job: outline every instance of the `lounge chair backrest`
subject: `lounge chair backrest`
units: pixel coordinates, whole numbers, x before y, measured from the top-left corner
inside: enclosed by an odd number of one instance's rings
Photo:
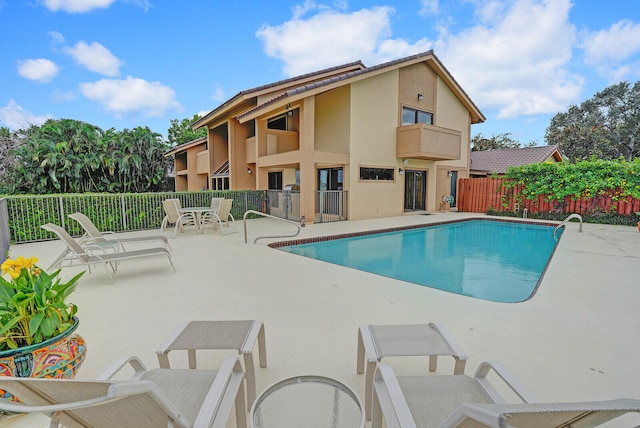
[[[169,223],[176,223],[180,217],[179,208],[180,210],[179,199],[168,199],[163,201],[164,210],[168,218]]]
[[[84,213],[76,212],[67,216],[78,222],[85,231],[91,238],[96,239],[104,239],[102,234],[92,221]]]
[[[68,249],[76,255],[80,259],[86,263],[90,258],[90,257],[85,251],[66,231],[66,230],[59,226],[51,223],[40,226],[44,229],[53,233],[57,235],[62,242],[64,242]]]
[[[154,383],[147,381],[126,381],[122,382],[104,381],[85,381],[65,379],[6,378],[0,379],[0,388],[7,390],[20,399],[22,403],[0,402],[0,408],[7,411],[24,412],[60,412],[56,415],[59,423],[69,428],[90,426],[95,428],[121,426],[151,427],[170,426],[170,420],[175,421],[175,426],[191,426],[191,424],[165,396]]]

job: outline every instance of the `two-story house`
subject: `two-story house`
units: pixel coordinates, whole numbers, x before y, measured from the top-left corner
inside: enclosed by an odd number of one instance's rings
[[[207,140],[198,140],[173,149],[176,161],[176,190],[223,189],[266,189],[278,191],[289,188],[299,189],[299,216],[304,215],[307,222],[321,221],[328,216],[340,219],[366,219],[438,211],[445,195],[455,195],[457,179],[469,176],[470,126],[485,121],[484,116],[432,51],[367,68],[359,61],[242,91],[207,114],[191,126],[195,129],[207,127]]]

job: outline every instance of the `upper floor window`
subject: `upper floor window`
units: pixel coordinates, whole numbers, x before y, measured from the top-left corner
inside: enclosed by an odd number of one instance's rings
[[[409,125],[419,123],[433,124],[433,115],[432,113],[419,110],[407,107],[403,107],[402,118],[402,125]]]
[[[282,130],[286,130],[288,129],[287,124],[287,116],[288,115],[285,114],[269,119],[267,123],[267,128],[270,129]]]

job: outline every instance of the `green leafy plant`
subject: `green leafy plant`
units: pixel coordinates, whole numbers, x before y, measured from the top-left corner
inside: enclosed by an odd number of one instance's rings
[[[77,283],[84,272],[79,273],[67,282],[62,282],[58,276],[61,270],[48,274],[36,266],[37,258],[25,258],[21,256],[14,259],[8,259],[1,265],[2,273],[9,278],[0,277],[0,351],[8,350],[39,343],[56,336],[71,327],[74,322],[73,318],[77,311],[77,305],[65,302],[67,298],[75,289]]]

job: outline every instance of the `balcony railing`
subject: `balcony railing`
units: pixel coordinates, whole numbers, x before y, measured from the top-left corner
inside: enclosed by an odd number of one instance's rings
[[[459,160],[461,156],[462,139],[460,131],[450,129],[427,124],[414,124],[396,128],[396,153],[398,158],[408,158],[432,160]]]

